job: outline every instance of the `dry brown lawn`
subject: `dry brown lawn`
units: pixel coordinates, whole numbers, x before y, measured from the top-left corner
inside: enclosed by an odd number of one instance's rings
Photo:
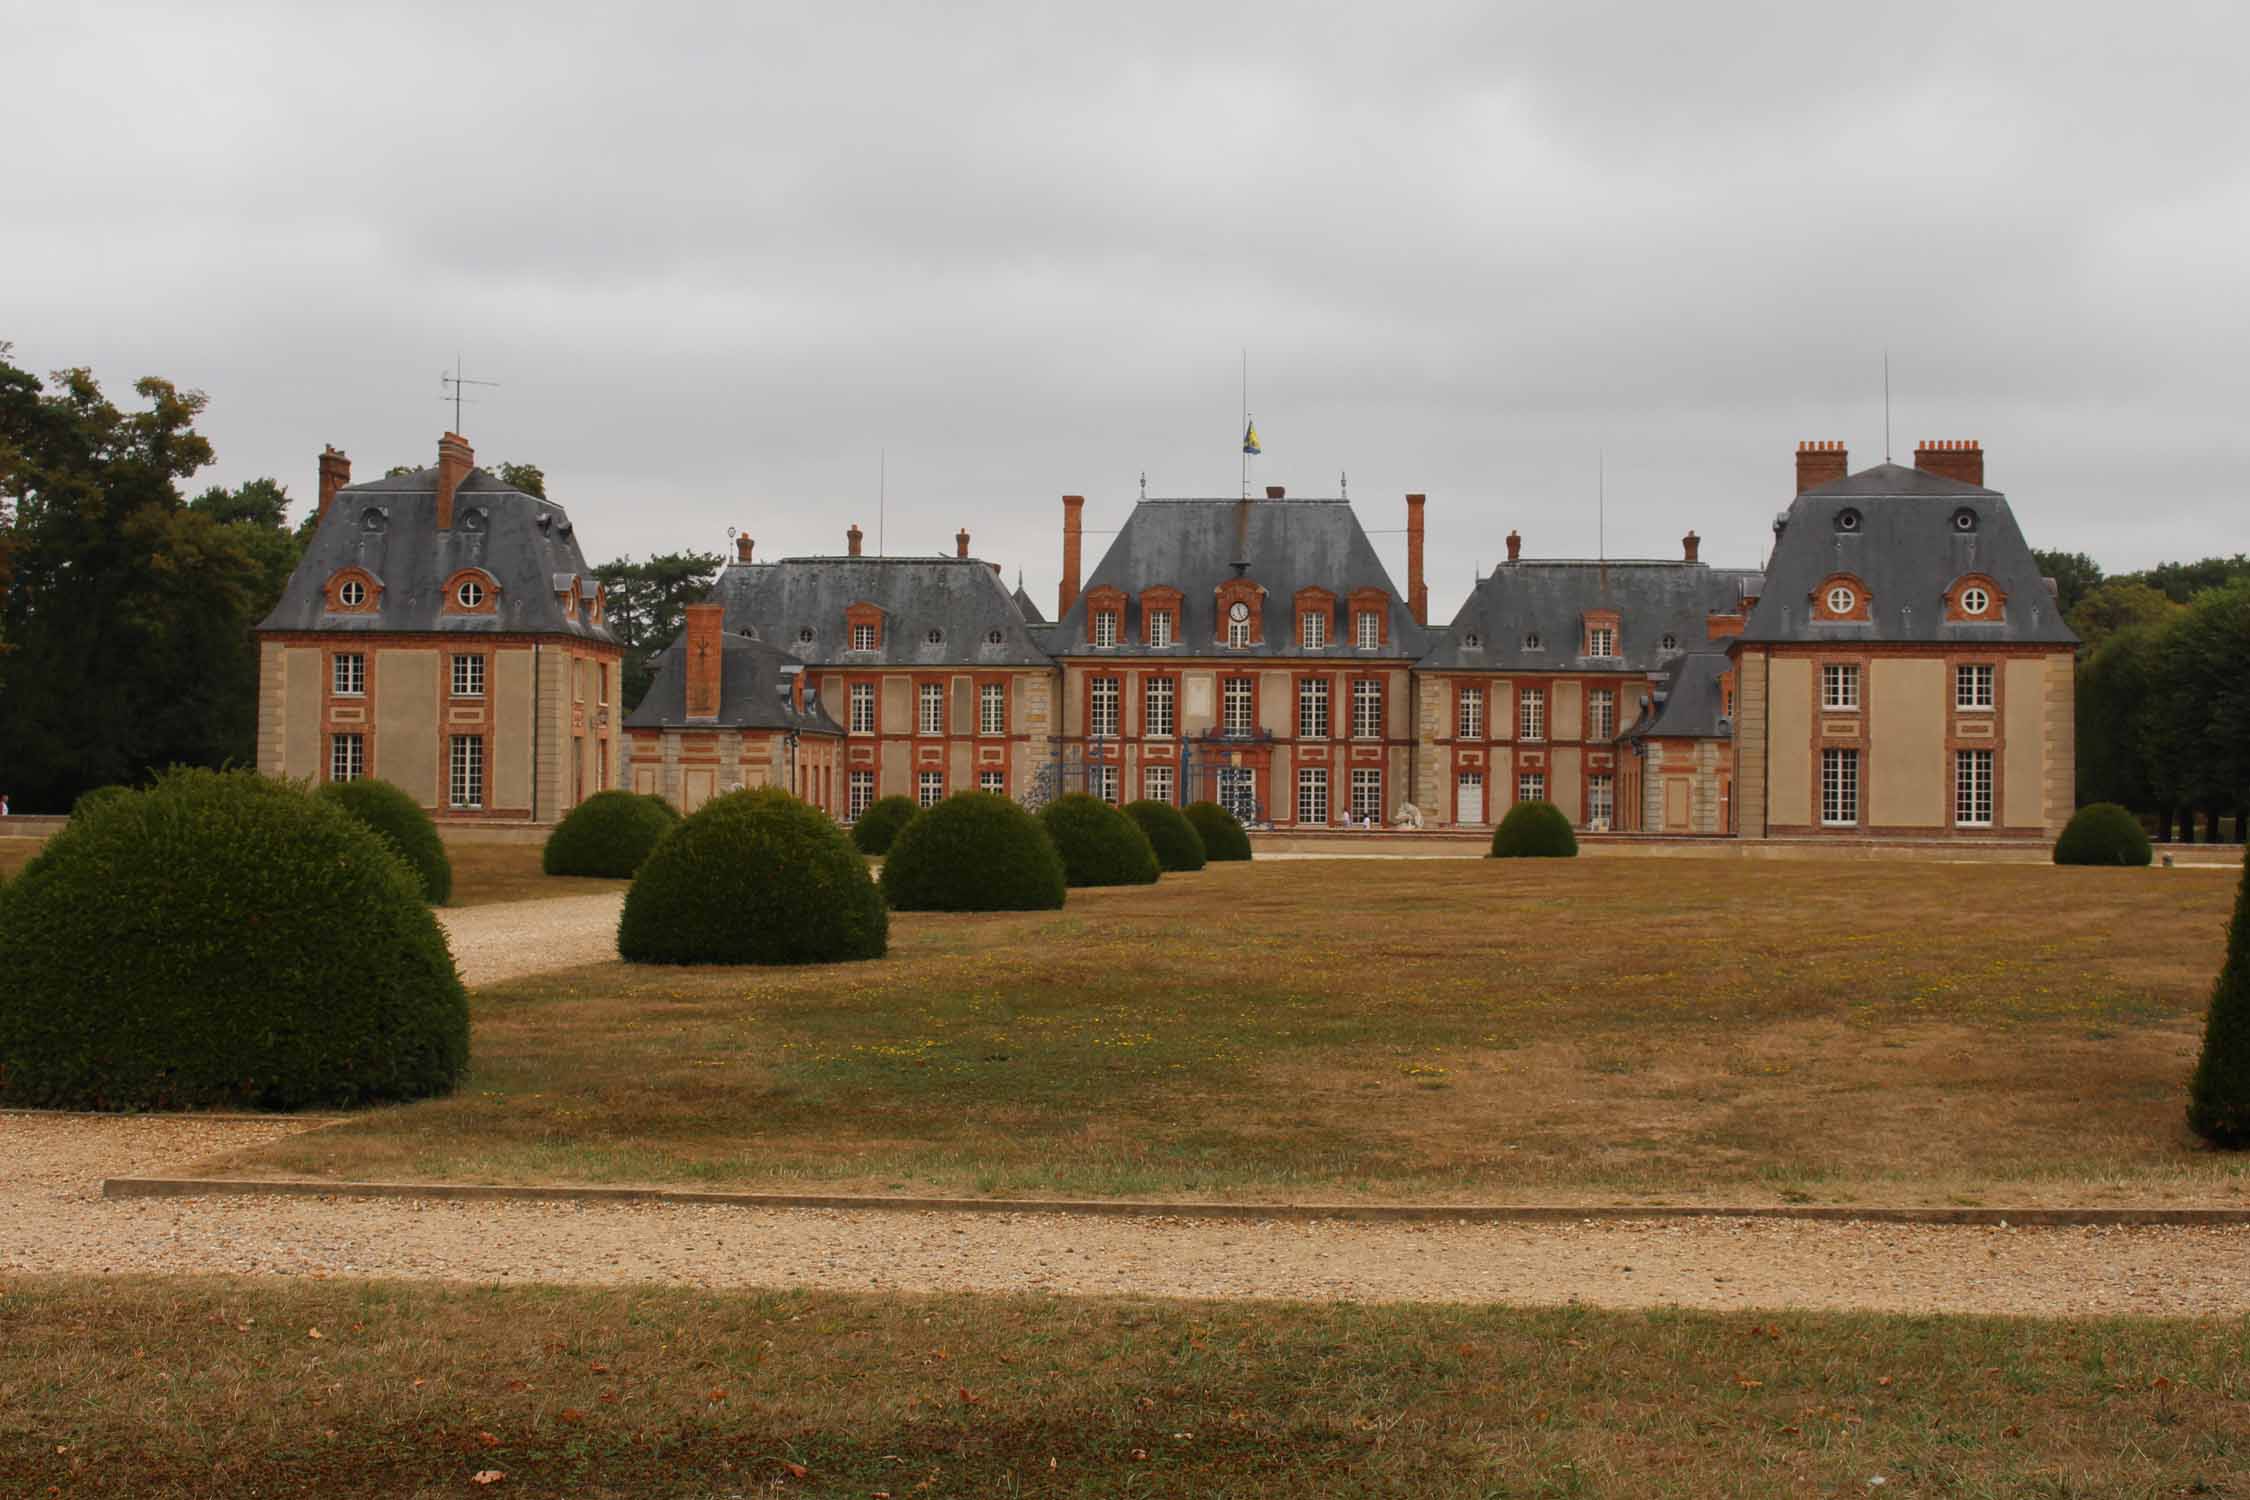
[[[227,1170],[368,1179],[649,1182],[746,1188],[1222,1199],[1901,1203],[2242,1203],[2250,1180],[2236,1159],[2200,1151],[2182,1125],[2183,1091],[2236,883],[2221,871],[1606,859],[1559,862],[1259,863],[1167,878],[1155,888],[1076,894],[1060,914],[894,917],[892,956],[876,963],[788,970],[589,967],[491,987],[475,997],[474,1075],[455,1097],[378,1113],[225,1162]]]

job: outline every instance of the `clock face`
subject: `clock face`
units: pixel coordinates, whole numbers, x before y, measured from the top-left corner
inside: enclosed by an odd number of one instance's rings
[[[1237,622],[1246,621],[1249,617],[1249,606],[1244,602],[1237,601],[1229,608],[1229,618]]]

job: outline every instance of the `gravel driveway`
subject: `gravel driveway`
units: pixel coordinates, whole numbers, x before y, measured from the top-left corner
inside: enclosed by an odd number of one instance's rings
[[[536,972],[616,959],[617,930],[624,893],[607,893],[528,900],[437,911],[465,983],[472,987]]]
[[[198,1160],[313,1126],[295,1122],[0,1115],[0,1150],[11,1169],[0,1189],[0,1272],[199,1273],[397,1277],[516,1283],[657,1282],[696,1286],[1422,1301],[2041,1314],[2237,1315],[2250,1310],[2250,1229],[2048,1229],[1874,1226],[1746,1220],[1537,1225],[1303,1223],[627,1205],[521,1204],[279,1197],[101,1200],[98,1184],[107,1175],[186,1175]]]

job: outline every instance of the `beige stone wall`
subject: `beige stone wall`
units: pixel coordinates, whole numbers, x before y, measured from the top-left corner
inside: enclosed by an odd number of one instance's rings
[[[1576,742],[1584,738],[1584,707],[1582,685],[1576,681],[1558,681],[1551,686],[1547,735],[1550,741]],[[1557,806],[1565,805],[1557,798]],[[1574,801],[1567,806],[1576,807]]]
[[[1813,823],[1811,734],[1814,685],[1813,663],[1803,658],[1784,658],[1769,660],[1766,712],[1768,724],[1768,815],[1773,825],[1801,826]]]
[[[2059,835],[2075,808],[2075,653],[2066,650],[2047,657],[2046,721],[2044,727],[2046,783],[2042,830],[2050,837]]]
[[[1427,824],[1451,820],[1453,809],[1453,773],[1449,746],[1438,743],[1439,735],[1450,736],[1454,727],[1450,719],[1453,689],[1452,679],[1432,675],[1414,679],[1413,695],[1415,710],[1412,799],[1420,808]]]
[[[2005,661],[2002,693],[2006,742],[2002,772],[2000,822],[2007,828],[2043,828],[2048,789],[2046,782],[2048,663],[2044,658],[2015,657]]]
[[[284,649],[283,684],[285,706],[282,718],[282,774],[294,779],[321,776],[321,716],[324,685],[322,681],[323,657],[319,648],[291,647]]]
[[[495,731],[490,751],[493,806],[519,809],[529,805],[533,772],[533,756],[530,733],[533,702],[533,664],[530,649],[503,649],[494,654],[491,685]]]
[[[278,777],[286,775],[287,683],[286,648],[276,642],[260,642],[260,663],[256,752],[258,769],[262,774]]]
[[[1261,727],[1278,736],[1294,735],[1296,710],[1291,678],[1288,673],[1270,671],[1261,674],[1258,692],[1258,708]],[[1292,806],[1294,801],[1294,790],[1292,785],[1291,796]]]
[[[1763,651],[1744,651],[1735,658],[1737,674],[1737,730],[1735,739],[1737,827],[1744,836],[1763,837],[1766,832],[1766,803],[1770,756],[1768,660]]]
[[[879,685],[878,723],[885,734],[902,734],[914,732],[918,728],[912,681],[905,676],[884,676]]]
[[[1218,673],[1209,671],[1190,671],[1182,674],[1178,710],[1180,726],[1186,736],[1192,737],[1210,731],[1217,724],[1219,703]]]
[[[434,717],[436,713],[439,665],[438,653],[431,650],[389,649],[377,652],[371,665],[376,701],[374,774],[404,790],[426,809],[440,807],[443,790]]]
[[[1864,778],[1865,816],[1868,825],[1879,828],[1938,828],[1950,824],[1951,763],[1945,747],[1949,709],[1947,663],[1941,659],[1878,657],[1869,663],[1865,698],[1870,738]]]
[[[1547,788],[1548,800],[1561,810],[1574,826],[1582,825],[1582,755],[1577,747],[1552,748],[1548,755]]]

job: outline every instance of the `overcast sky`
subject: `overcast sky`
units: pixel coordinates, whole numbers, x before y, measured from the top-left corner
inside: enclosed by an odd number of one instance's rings
[[[1754,565],[1791,487],[1798,439],[1845,439],[1857,468],[1883,457],[1882,355],[1891,350],[1894,454],[1927,437],[1980,438],[2034,545],[2087,550],[2113,569],[2242,548],[2250,232],[2250,23],[2239,5],[1412,4],[842,5],[73,6],[0,0],[0,335],[34,371],[88,363],[121,399],[144,372],[207,391],[218,482],[271,473],[308,498],[324,441],[347,449],[361,478],[435,457],[441,366],[502,382],[464,415],[479,459],[538,462],[594,560],[755,536],[761,556],[839,550],[848,523],[876,532],[879,455],[888,450],[888,550],[949,552],[957,526],[1051,603],[1059,567],[1060,494],[1087,494],[1089,529],[1114,529],[1136,496],[1236,493],[1243,348],[1264,453],[1253,482],[1333,495],[1342,474],[1403,589],[1403,492],[1428,491],[1433,614],[1447,617],[1514,526],[1531,556],[1594,554],[1598,461],[1605,466],[1609,555],[1670,556],[1693,526],[1710,561]]]

